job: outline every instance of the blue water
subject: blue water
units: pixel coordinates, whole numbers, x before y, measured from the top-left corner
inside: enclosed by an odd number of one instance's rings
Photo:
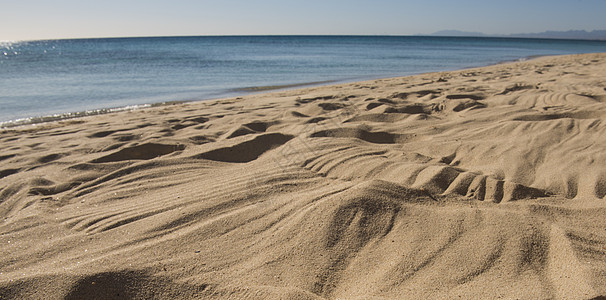
[[[528,39],[439,37],[357,36],[226,36],[222,37],[164,37],[57,40],[0,43],[0,122],[57,114],[174,101],[200,100],[239,95],[247,92],[246,88],[325,82],[343,82],[458,69],[521,59],[533,56],[597,52],[606,52],[606,41],[587,41]]]

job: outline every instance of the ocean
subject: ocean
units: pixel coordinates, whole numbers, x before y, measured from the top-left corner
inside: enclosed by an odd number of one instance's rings
[[[198,37],[155,37],[52,40],[12,42],[0,42],[0,126],[7,126],[131,108],[173,101],[193,101],[236,96],[273,89],[346,82],[451,70],[525,59],[536,56],[599,52],[606,52],[606,41],[494,38],[394,36],[202,36]]]

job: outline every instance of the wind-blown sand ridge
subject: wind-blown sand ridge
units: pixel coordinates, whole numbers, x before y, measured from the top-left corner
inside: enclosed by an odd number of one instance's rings
[[[111,299],[188,298],[219,299],[395,299],[450,298],[585,299],[606,295],[606,91],[606,54],[586,54],[538,59],[465,70],[259,94],[237,98],[170,105],[1,130],[0,133],[0,299]]]

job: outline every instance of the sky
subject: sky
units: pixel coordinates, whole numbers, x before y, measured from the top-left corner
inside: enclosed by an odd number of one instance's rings
[[[606,30],[606,0],[482,0],[426,0],[418,1],[394,0],[220,0],[0,0],[0,40],[19,40],[104,37],[211,35],[335,35],[404,35],[427,34],[442,30],[459,30],[495,34],[532,33],[550,30],[562,31],[571,30]]]

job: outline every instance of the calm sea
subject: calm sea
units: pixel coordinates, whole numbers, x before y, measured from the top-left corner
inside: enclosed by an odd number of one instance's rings
[[[344,82],[466,68],[522,59],[534,56],[597,52],[606,52],[606,41],[587,41],[527,39],[438,37],[362,36],[224,36],[220,37],[159,37],[55,40],[0,43],[0,122],[19,120],[26,121],[33,117],[57,115],[73,112],[97,113],[109,109],[173,101],[202,100],[250,93],[257,87],[291,87],[296,85]]]

